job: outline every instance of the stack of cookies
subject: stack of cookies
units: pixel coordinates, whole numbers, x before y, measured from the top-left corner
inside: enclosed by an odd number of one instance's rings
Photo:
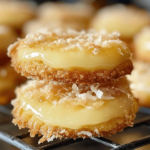
[[[14,107],[13,112],[13,123],[18,125],[21,128],[29,127],[30,134],[33,138],[36,134],[43,135],[39,142],[51,141],[55,138],[80,138],[97,137],[107,135],[111,135],[123,130],[126,126],[132,126],[135,115],[138,109],[138,105],[130,90],[128,82],[125,75],[130,74],[133,68],[131,60],[131,54],[129,49],[124,42],[120,41],[118,37],[118,33],[113,33],[111,34],[92,31],[84,32],[86,31],[79,32],[72,30],[54,29],[56,30],[51,31],[47,29],[43,29],[32,34],[28,34],[25,39],[21,39],[19,40],[8,48],[8,56],[11,57],[12,65],[16,71],[29,78],[34,79],[29,81],[24,85],[16,89],[16,98],[12,103]]]

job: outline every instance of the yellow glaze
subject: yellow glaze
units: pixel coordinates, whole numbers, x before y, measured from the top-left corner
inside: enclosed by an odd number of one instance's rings
[[[55,105],[47,101],[43,102],[38,102],[33,99],[29,99],[23,95],[19,97],[21,103],[21,107],[29,114],[33,114],[46,124],[52,125],[69,128],[74,129],[78,129],[84,126],[89,125],[95,125],[104,122],[108,121],[116,117],[124,117],[125,113],[126,110],[127,112],[130,108],[132,104],[132,98],[124,94],[120,95],[122,96],[117,97],[113,100],[101,100],[104,101],[104,105],[97,109],[95,108],[88,108],[79,106],[73,107],[66,107],[68,106],[62,104],[60,105]]]
[[[131,57],[129,49],[126,47],[124,48],[120,45],[114,44],[109,47],[104,48],[100,48],[98,54],[94,54],[91,50],[82,50],[75,48],[77,49],[68,50],[62,49],[64,50],[47,48],[43,50],[41,49],[43,48],[37,45],[36,48],[22,47],[21,46],[17,48],[18,50],[18,57],[19,61],[31,61],[36,60],[41,61],[46,64],[53,68],[60,69],[65,69],[70,70],[76,68],[93,71],[98,70],[104,69],[109,70],[113,69],[119,65],[121,63],[127,60]]]

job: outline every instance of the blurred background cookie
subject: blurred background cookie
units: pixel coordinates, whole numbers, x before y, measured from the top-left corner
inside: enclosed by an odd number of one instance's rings
[[[133,42],[134,53],[134,69],[131,75],[129,78],[131,82],[131,87],[135,96],[139,99],[139,103],[141,106],[150,107],[150,26],[147,26],[143,28],[139,33],[135,35]]]
[[[91,22],[91,28],[93,28],[97,30],[105,29],[109,32],[118,31],[120,34],[120,38],[130,45],[135,34],[139,32],[141,29],[142,28],[150,23],[150,17],[149,13],[145,10],[138,8],[134,6],[129,6],[121,4],[115,4],[117,5],[113,5],[105,7],[101,9],[100,9]]]
[[[134,43],[134,49],[135,59],[140,60],[146,62],[150,64],[150,26],[146,26],[148,27],[144,27],[134,38],[133,45]]]
[[[37,10],[37,17],[43,21],[52,22],[56,23],[61,21],[63,23],[73,26],[73,25],[78,27],[77,29],[79,30],[86,29],[88,28],[90,20],[93,15],[95,11],[95,10],[90,4],[81,2],[75,3],[58,3],[46,2],[48,3],[43,3]]]
[[[79,31],[83,29],[81,25],[77,23],[71,23],[63,22],[60,20],[59,20],[55,22],[48,21],[37,19],[33,19],[35,20],[28,21],[28,22],[24,24],[22,31],[22,37],[25,37],[27,34],[36,32],[38,30],[42,28],[48,28],[52,30],[53,30],[57,28],[72,29]]]
[[[26,80],[25,78],[20,76],[20,74],[16,73],[14,69],[11,67],[9,63],[6,64],[2,66],[0,66],[0,105],[6,104],[12,100],[14,97],[15,99],[15,95],[14,91],[15,87],[19,85],[25,81]]]
[[[136,98],[137,96],[140,106],[150,107],[150,65],[149,63],[145,63],[140,61],[134,61],[134,69],[131,74],[131,75],[128,76],[128,78],[131,82],[131,85],[130,86],[135,96]]]
[[[6,26],[0,25],[0,65],[4,64],[7,60],[8,61],[7,51],[7,47],[11,44],[15,42],[17,38],[17,34],[16,34],[15,30],[10,27]]]
[[[10,26],[15,28],[20,29],[22,26],[26,21],[31,19],[35,17],[35,5],[34,3],[16,0],[15,1],[11,0],[13,1],[0,1],[0,14],[3,14],[1,15],[0,16],[0,25],[5,25]]]

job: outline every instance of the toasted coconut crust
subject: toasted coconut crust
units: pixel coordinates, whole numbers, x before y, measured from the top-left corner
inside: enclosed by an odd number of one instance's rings
[[[66,138],[74,138],[72,139],[81,138],[98,137],[100,136],[117,134],[115,133],[121,131],[126,127],[129,126],[133,127],[133,121],[135,117],[135,113],[136,113],[138,109],[138,105],[136,99],[133,102],[133,103],[129,110],[124,112],[125,116],[121,118],[114,118],[111,120],[110,121],[94,125],[88,125],[76,130],[62,127],[50,125],[45,124],[45,123],[40,120],[33,114],[27,114],[20,106],[20,101],[18,100],[13,101],[14,108],[12,112],[12,113],[14,117],[13,122],[14,124],[19,126],[20,130],[22,128],[29,128],[30,136],[33,137],[37,134],[40,136],[43,135],[43,137],[39,140],[39,144],[45,141],[46,141],[53,136],[56,138],[61,138],[59,139]],[[85,132],[90,134],[84,134]]]
[[[16,58],[17,57],[12,57],[12,65],[15,69],[16,71],[20,73],[24,76],[38,80],[52,80],[60,82],[69,83],[83,84],[87,83],[89,84],[93,83],[110,81],[112,80],[131,73],[133,66],[131,60],[127,60],[112,70],[107,70],[89,71],[82,71],[78,69],[74,69],[69,71],[64,69],[55,69],[47,65],[40,61],[36,61],[18,62]]]

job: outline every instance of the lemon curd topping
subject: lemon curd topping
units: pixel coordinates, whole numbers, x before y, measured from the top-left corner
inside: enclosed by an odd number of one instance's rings
[[[42,33],[37,31],[37,34],[30,34],[23,40],[19,41],[17,47],[15,47],[17,54],[17,58],[20,62],[25,61],[34,61],[34,60],[42,62],[48,65],[53,68],[60,69],[65,69],[69,70],[73,68],[79,68],[87,70],[93,70],[91,71],[99,70],[103,69],[110,70],[118,66],[118,65],[131,58],[130,50],[128,48],[123,42],[118,39],[118,33],[108,34],[102,34],[95,32],[88,32],[90,33],[72,31],[60,32],[48,32],[42,31]],[[8,55],[10,55],[13,50],[12,45],[8,50]]]
[[[25,113],[33,114],[42,121],[47,124],[52,125],[64,127],[74,129],[78,129],[84,126],[89,125],[95,125],[104,122],[108,121],[116,117],[124,117],[125,115],[125,111],[127,111],[130,109],[132,102],[133,101],[126,96],[124,95],[119,97],[118,97],[113,100],[106,101],[104,105],[98,109],[86,108],[80,106],[72,107],[68,107],[65,105],[58,105],[50,104],[50,103],[46,101],[41,103],[42,102],[34,102],[34,99],[31,100],[27,98],[22,96],[20,97],[21,101],[21,107],[27,112]]]
[[[125,117],[125,112],[132,108],[133,101],[133,97],[130,91],[129,85],[126,78],[122,78],[108,85],[100,87],[100,84],[86,85],[81,85],[62,83],[51,81],[52,82],[40,81],[30,81],[25,85],[17,89],[17,100],[19,100],[21,108],[26,111],[26,113],[34,115],[46,124],[51,125],[59,126],[74,129],[78,129],[84,126],[89,125],[95,125],[104,122],[108,121],[116,117]],[[114,86],[110,85],[113,84]]]

